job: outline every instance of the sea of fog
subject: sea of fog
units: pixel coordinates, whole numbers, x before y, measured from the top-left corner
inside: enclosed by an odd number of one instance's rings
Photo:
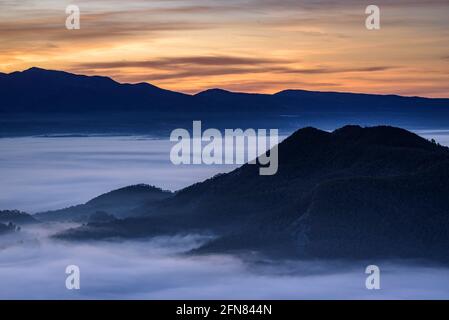
[[[216,174],[229,171],[237,167],[236,165],[221,165],[217,166],[199,165],[188,165],[174,166],[170,160],[170,151],[174,143],[168,140],[143,137],[104,137],[100,136],[80,137],[68,136],[64,137],[42,137],[0,138],[0,210],[9,209],[17,209],[31,213],[56,209],[83,203],[103,193],[132,184],[146,183],[169,190],[175,191],[211,177]],[[439,143],[449,146],[449,130],[417,131],[417,133],[428,139],[434,138]]]
[[[26,227],[19,233],[0,236],[0,299],[105,299],[315,299],[414,299],[449,298],[449,269],[409,262],[371,261],[350,264],[325,261],[287,261],[243,260],[239,257],[227,255],[191,256],[184,253],[207,241],[207,237],[199,235],[181,235],[176,237],[120,242],[68,243],[51,240],[49,235],[69,226],[56,224]],[[146,183],[172,190],[176,190],[210,177],[218,173],[231,170],[236,166],[174,166],[168,158],[172,142],[142,137],[98,137],[29,137],[0,139],[0,209],[19,209],[32,213],[82,203],[102,193],[131,184]],[[368,264],[378,265],[381,270],[381,290],[366,290],[364,270]],[[78,265],[81,271],[81,290],[67,290],[65,286],[65,268],[69,265]],[[449,130],[419,131],[422,136],[449,146]]]
[[[21,233],[0,238],[4,246],[0,250],[0,299],[440,299],[449,298],[449,269],[404,262],[372,261],[353,263],[322,261],[293,261],[243,260],[237,256],[223,255],[190,256],[183,253],[207,241],[207,236],[195,235],[184,235],[170,238],[162,237],[144,241],[80,243],[67,243],[50,240],[47,235],[65,226],[52,225],[27,228]],[[365,284],[366,279],[365,268],[370,264],[376,264],[380,269],[380,290],[367,290]],[[80,290],[70,290],[66,289],[66,268],[70,265],[77,265],[80,271]]]
[[[82,203],[106,192],[129,185],[144,183],[174,191],[206,179],[218,173],[230,171],[237,166],[231,165],[210,166],[204,165],[186,165],[174,166],[170,160],[170,151],[174,143],[167,140],[160,140],[143,137],[69,137],[38,137],[6,138],[0,139],[0,209],[17,209],[32,213],[61,208]]]

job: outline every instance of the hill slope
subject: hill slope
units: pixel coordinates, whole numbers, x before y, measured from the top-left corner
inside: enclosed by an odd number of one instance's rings
[[[92,226],[71,230],[60,236],[67,239],[83,239],[117,237],[141,237],[154,235],[193,232],[213,232],[218,237],[198,250],[204,252],[219,252],[253,250],[272,255],[304,257],[359,258],[386,257],[402,257],[446,259],[449,244],[449,150],[402,129],[390,127],[370,127],[347,126],[331,133],[309,128],[299,130],[279,145],[279,172],[273,176],[259,176],[258,166],[246,165],[230,173],[218,176],[180,191],[172,198],[165,200],[154,206],[143,206],[133,211],[141,217],[103,224],[99,228]]]
[[[32,215],[22,212],[15,210],[3,210],[1,211],[0,212],[0,223],[8,224],[11,223],[19,225],[38,223],[38,219],[37,221]]]
[[[134,185],[109,192],[93,199],[84,204],[63,209],[38,213],[34,215],[38,220],[45,221],[62,221],[69,222],[74,221],[85,222],[90,221],[92,216],[98,215],[100,213],[106,213],[117,218],[123,218],[128,216],[134,208],[144,205],[152,205],[164,199],[170,198],[173,194],[169,191],[165,191],[155,187],[147,185]]]

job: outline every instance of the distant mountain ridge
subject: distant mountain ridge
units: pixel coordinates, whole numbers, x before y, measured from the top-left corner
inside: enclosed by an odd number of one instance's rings
[[[80,112],[102,110],[112,111],[122,108],[128,111],[137,110],[141,108],[148,108],[157,104],[162,107],[181,99],[187,95],[161,89],[148,83],[130,84],[121,84],[107,77],[77,75],[61,71],[46,70],[38,68],[31,68],[22,72],[15,72],[0,76],[0,91],[3,103],[0,112]]]
[[[99,225],[72,229],[58,236],[64,239],[101,239],[117,237],[134,238],[181,233],[210,232],[218,237],[200,248],[196,252],[226,252],[253,251],[281,257],[330,258],[343,259],[400,258],[418,258],[448,262],[449,236],[449,149],[428,141],[406,130],[387,126],[375,127],[346,126],[331,133],[312,128],[300,129],[279,145],[279,172],[273,176],[259,176],[257,166],[245,165],[229,173],[217,176],[179,191],[172,197],[153,205],[144,205],[132,211],[135,217]]]
[[[66,133],[155,133],[166,132],[178,127],[184,127],[194,120],[202,120],[215,128],[242,127],[272,127],[284,129],[289,133],[299,126],[316,126],[334,128],[350,122],[363,125],[386,124],[411,127],[432,126],[449,126],[449,99],[434,99],[417,97],[329,92],[317,92],[301,90],[286,90],[273,94],[255,94],[232,92],[220,89],[211,89],[192,95],[165,90],[147,83],[129,84],[121,84],[107,77],[77,75],[66,72],[31,68],[24,71],[0,75],[0,136]]]

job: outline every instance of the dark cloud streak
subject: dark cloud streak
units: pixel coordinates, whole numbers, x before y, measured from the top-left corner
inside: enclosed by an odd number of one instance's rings
[[[314,68],[297,68],[291,65],[300,62],[281,59],[257,58],[219,55],[221,56],[197,56],[183,57],[163,58],[141,61],[128,61],[96,62],[79,64],[72,67],[72,71],[82,71],[86,72],[101,71],[112,69],[137,68],[140,74],[135,74],[129,78],[134,81],[180,79],[195,77],[214,76],[236,74],[258,74],[262,73],[283,74],[302,74],[306,75],[323,74],[351,73],[358,72],[378,72],[387,71],[397,67],[391,66],[381,66],[341,68],[322,66]],[[161,73],[157,70],[165,72]]]

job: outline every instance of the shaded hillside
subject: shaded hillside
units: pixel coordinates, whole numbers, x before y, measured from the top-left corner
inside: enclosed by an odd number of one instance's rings
[[[60,237],[68,239],[78,239],[119,237],[140,237],[161,234],[187,232],[213,232],[219,237],[198,250],[202,252],[217,252],[255,250],[273,255],[290,256],[343,258],[400,257],[425,257],[443,260],[449,247],[449,150],[402,129],[390,127],[363,128],[356,126],[348,126],[330,133],[311,128],[300,129],[279,145],[279,172],[273,176],[259,176],[258,166],[246,165],[230,173],[218,176],[180,191],[172,198],[163,201],[155,206],[143,206],[133,211],[142,218],[114,222],[96,227],[85,227],[69,231]]]
[[[109,192],[93,199],[84,204],[71,207],[59,210],[38,213],[33,216],[42,221],[75,221],[79,222],[96,221],[98,217],[112,215],[109,220],[114,217],[121,218],[129,216],[132,210],[143,205],[151,206],[159,201],[172,197],[172,193],[149,185],[134,185]]]
[[[449,166],[447,162],[419,172],[415,175],[392,178],[357,178],[332,181],[319,186],[314,193],[312,202],[307,212],[298,222],[298,226],[305,237],[304,254],[316,257],[337,258],[343,256],[351,256],[359,258],[374,257],[402,258],[413,257],[424,258],[447,259],[447,251],[449,247],[449,199]]]

